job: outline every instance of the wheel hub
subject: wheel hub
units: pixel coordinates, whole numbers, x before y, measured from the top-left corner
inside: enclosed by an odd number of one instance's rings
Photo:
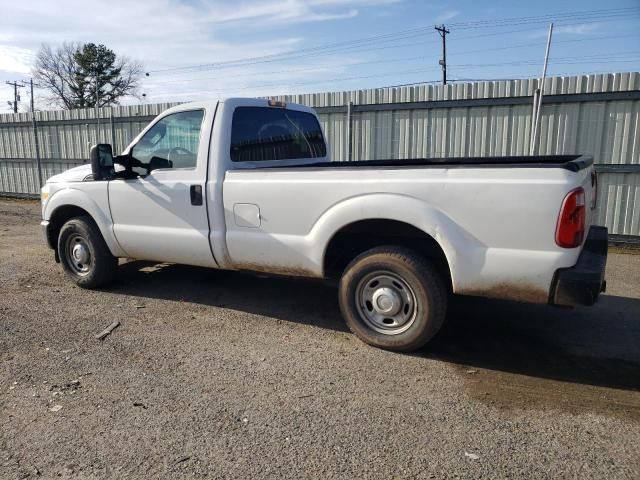
[[[370,328],[377,332],[389,335],[399,334],[410,328],[416,317],[416,310],[417,304],[416,297],[409,283],[396,273],[389,271],[375,271],[365,276],[359,283],[356,289],[356,302],[361,318]]]
[[[85,239],[80,234],[73,234],[66,240],[66,245],[63,252],[67,260],[68,265],[77,275],[87,275],[91,271],[92,263],[91,253],[88,245]]]
[[[73,257],[78,263],[83,264],[87,263],[89,256],[89,252],[87,248],[84,244],[80,243],[76,243],[73,247],[72,252]]]
[[[375,291],[372,296],[372,303],[374,308],[378,313],[392,316],[398,313],[402,305],[402,300],[399,294],[391,288],[387,287],[383,287],[376,290]]]

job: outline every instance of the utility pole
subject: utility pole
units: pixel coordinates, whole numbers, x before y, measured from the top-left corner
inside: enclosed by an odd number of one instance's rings
[[[13,82],[7,81],[5,83],[14,87],[14,95],[13,108],[13,112],[16,113],[18,112],[18,103],[20,100],[20,98],[18,94],[18,88],[23,86],[18,82],[16,81]]]
[[[30,90],[30,111],[33,112],[35,111],[34,104],[34,88],[33,79],[31,79],[28,83],[24,81],[21,81],[19,87],[25,87],[29,86]]]
[[[38,176],[39,186],[42,187],[43,185],[43,176],[41,162],[37,125],[35,116],[34,93],[34,85],[32,77],[29,82],[30,92],[30,107],[32,124],[34,147],[35,152]],[[26,82],[22,82],[21,87],[26,87]]]
[[[33,80],[31,77],[30,82],[30,109],[33,114],[35,112],[34,101],[34,89]]]
[[[36,156],[38,175],[39,182],[41,189],[43,185],[43,179],[41,161],[40,155],[38,134],[36,120],[35,116],[34,97],[34,89],[33,80],[31,77],[30,82],[31,104],[32,125],[34,136],[34,143]]]
[[[441,25],[434,27],[436,31],[438,31],[442,39],[442,57],[439,62],[442,67],[442,71],[443,77],[442,81],[443,85],[447,84],[446,56],[446,35],[451,32],[446,28],[444,24]]]
[[[100,137],[100,113],[99,108],[100,94],[99,96],[100,88],[99,86],[100,74],[96,72],[96,89],[95,93],[96,97],[95,105],[96,125],[96,144],[100,143],[99,139]]]
[[[540,78],[539,87],[534,93],[534,102],[532,120],[532,127],[530,143],[530,155],[536,155],[538,148],[538,132],[542,110],[542,100],[544,91],[544,87],[549,58],[553,29],[554,24],[550,23],[543,67],[542,77]]]

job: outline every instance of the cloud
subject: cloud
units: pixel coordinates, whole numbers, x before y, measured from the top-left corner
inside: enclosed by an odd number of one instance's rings
[[[32,0],[20,2],[0,0],[0,10],[12,13],[0,17],[0,73],[7,79],[26,79],[37,51],[43,42],[54,46],[70,41],[103,43],[120,54],[143,62],[147,70],[160,70],[178,66],[224,62],[243,58],[276,55],[307,47],[295,25],[308,23],[347,21],[379,6],[396,4],[403,0],[147,0],[143,1],[69,0],[54,3],[49,0]],[[215,78],[192,82],[189,77],[152,75],[143,79],[143,91],[156,100],[166,100],[186,89],[185,85],[208,91],[238,88],[247,95],[264,94],[264,90],[245,89],[248,85],[269,83],[274,78],[260,79],[260,68],[247,66],[222,72]],[[313,73],[304,72],[285,74],[288,67],[284,64],[282,79],[293,83],[302,79],[312,78]],[[0,87],[0,108],[4,107],[5,99],[13,96],[3,81]],[[323,64],[308,58],[308,62],[294,61],[295,68]],[[334,55],[333,62],[349,59]],[[173,83],[160,83],[160,80],[177,80]],[[233,78],[236,73],[241,74],[242,80]],[[253,78],[246,73],[256,73]]]
[[[30,66],[33,59],[33,52],[29,49],[14,46],[0,45],[0,71],[16,73],[23,75],[30,73]]]
[[[252,19],[259,20],[261,24],[287,23],[302,23],[337,20],[352,18],[359,14],[359,10],[354,7],[361,6],[371,7],[378,5],[398,3],[399,0],[307,0],[269,0],[244,3],[239,6],[228,6],[224,8],[211,8],[209,14],[206,18],[206,22],[219,23],[237,22]]]
[[[437,22],[444,22],[452,19],[456,17],[460,14],[460,12],[456,10],[449,10],[444,12],[435,18],[436,23]]]
[[[564,33],[571,34],[587,34],[593,32],[599,28],[599,24],[578,24],[580,25],[560,26],[554,29],[554,33],[558,33],[560,34]]]
[[[593,32],[599,29],[600,25],[596,23],[585,23],[583,24],[570,25],[562,26],[554,26],[553,33],[554,36],[559,34],[580,35],[585,35]],[[546,37],[548,34],[548,28],[537,32],[530,35],[531,38],[535,38]]]

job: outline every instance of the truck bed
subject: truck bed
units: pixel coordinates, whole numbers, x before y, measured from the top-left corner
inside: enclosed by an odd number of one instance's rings
[[[265,270],[319,276],[323,274],[323,250],[315,247],[329,242],[334,232],[356,221],[372,219],[389,219],[415,226],[439,242],[449,261],[454,292],[459,293],[547,303],[554,271],[575,265],[581,249],[563,249],[556,244],[555,235],[559,211],[566,193],[582,185],[591,204],[591,157],[572,156],[507,157],[385,160],[348,162],[321,162],[228,170],[225,176],[222,203],[225,207],[226,244],[231,262],[238,268],[255,270],[258,265]],[[241,215],[246,204],[253,208],[254,228],[245,228]],[[590,224],[591,209],[586,224]]]
[[[309,168],[353,168],[376,167],[428,167],[467,168],[471,167],[476,168],[487,167],[494,168],[498,167],[509,168],[563,168],[575,172],[586,168],[593,164],[593,157],[585,155],[541,155],[539,156],[508,156],[474,157],[421,158],[411,159],[389,159],[354,161],[338,161],[307,163],[298,166]],[[291,164],[275,165],[262,168],[292,168]]]

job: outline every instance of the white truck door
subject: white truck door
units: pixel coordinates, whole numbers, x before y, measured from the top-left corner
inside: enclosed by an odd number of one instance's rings
[[[213,267],[217,267],[209,243],[209,225],[205,195],[209,135],[205,120],[205,109],[175,112],[162,118],[151,127],[130,150],[131,157],[149,165],[149,169],[134,168],[141,176],[133,179],[117,179],[109,182],[109,200],[115,236],[124,251],[132,258]]]

